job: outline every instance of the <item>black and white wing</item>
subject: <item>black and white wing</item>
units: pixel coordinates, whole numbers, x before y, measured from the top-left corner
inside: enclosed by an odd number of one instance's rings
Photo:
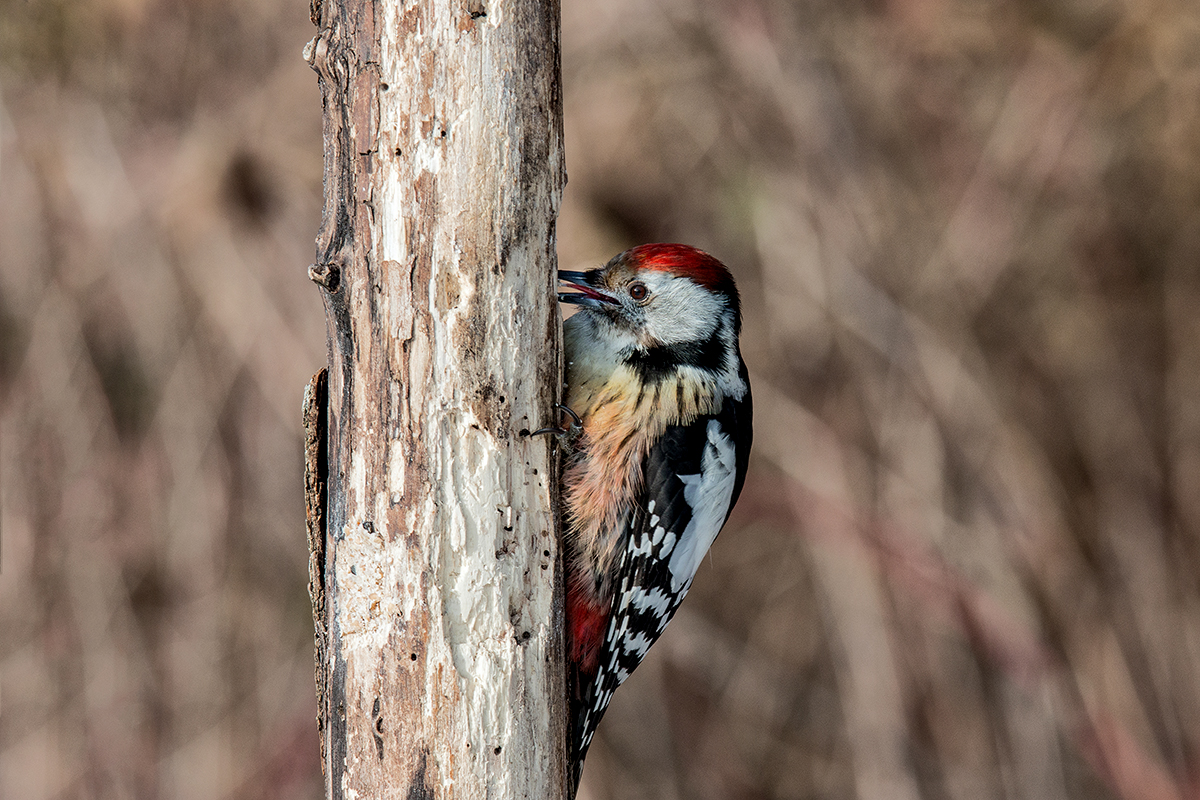
[[[727,400],[719,414],[701,417],[688,426],[670,426],[648,455],[644,471],[644,488],[628,525],[609,622],[600,652],[598,671],[575,711],[575,762],[580,768],[594,732],[617,687],[631,674],[666,627],[687,592],[703,558],[729,515],[743,485],[751,441],[751,406],[748,392],[743,401]]]

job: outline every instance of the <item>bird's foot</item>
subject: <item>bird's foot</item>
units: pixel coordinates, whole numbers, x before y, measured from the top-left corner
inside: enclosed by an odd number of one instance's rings
[[[530,436],[536,436],[544,434],[552,434],[559,437],[565,436],[571,433],[581,430],[583,426],[581,418],[571,409],[564,404],[555,403],[554,407],[567,415],[571,418],[571,424],[567,427],[553,426],[542,428],[531,433]]]

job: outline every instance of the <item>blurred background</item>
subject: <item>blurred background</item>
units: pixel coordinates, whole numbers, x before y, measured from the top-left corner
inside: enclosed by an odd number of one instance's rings
[[[757,439],[747,490],[674,623],[615,700],[588,758],[582,800],[829,798],[1091,798],[1184,800],[1200,796],[1200,7],[1170,0],[566,0],[563,15],[568,185],[559,227],[561,266],[585,269],[640,241],[687,241],[715,253],[734,269],[745,303],[744,353],[754,380]],[[320,798],[301,484],[300,395],[325,356],[323,309],[306,274],[321,209],[320,93],[299,52],[313,33],[304,0],[0,0],[0,798]]]

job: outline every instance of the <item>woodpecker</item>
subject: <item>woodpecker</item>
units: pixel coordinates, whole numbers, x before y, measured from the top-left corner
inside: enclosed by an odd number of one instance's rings
[[[748,375],[739,351],[740,303],[734,280],[720,260],[682,244],[646,244],[625,251],[600,268],[583,272],[559,271],[559,279],[579,291],[560,293],[559,300],[579,308],[564,324],[566,409],[577,421],[564,437],[563,492],[567,605],[566,613],[571,726],[572,791],[577,789],[586,751],[615,690],[644,659],[688,592],[701,561],[726,520],[742,488],[752,439],[752,407]]]

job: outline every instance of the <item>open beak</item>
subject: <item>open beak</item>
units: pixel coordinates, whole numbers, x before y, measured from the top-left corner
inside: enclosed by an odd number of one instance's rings
[[[558,279],[579,290],[578,292],[560,292],[558,296],[559,302],[587,307],[597,308],[605,304],[614,304],[618,302],[615,298],[596,289],[592,286],[593,281],[598,274],[598,269],[586,272],[558,270]]]

